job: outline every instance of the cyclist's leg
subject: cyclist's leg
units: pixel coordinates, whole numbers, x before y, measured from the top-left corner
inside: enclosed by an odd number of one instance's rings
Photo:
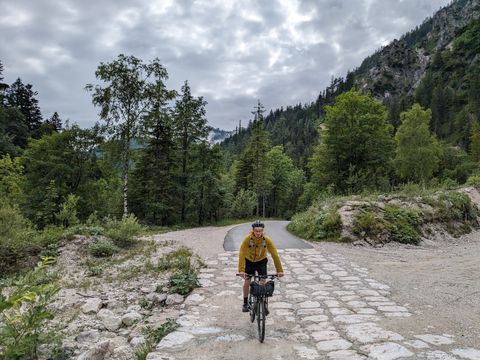
[[[251,280],[252,279],[249,278],[245,279],[243,287],[243,296],[244,298],[248,298],[250,288],[250,284]]]

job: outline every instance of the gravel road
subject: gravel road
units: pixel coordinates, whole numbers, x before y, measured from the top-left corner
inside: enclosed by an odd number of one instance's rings
[[[260,359],[447,359],[480,359],[480,283],[479,279],[480,235],[476,232],[458,239],[433,241],[418,247],[390,244],[380,249],[354,246],[350,244],[315,243],[311,249],[291,249],[279,250],[286,274],[285,281],[280,283],[272,300],[265,343],[260,345],[255,338],[255,328],[239,310],[241,301],[241,282],[235,278],[238,251],[223,251],[224,239],[231,227],[193,229],[155,236],[158,241],[175,240],[191,247],[207,260],[208,268],[202,270],[201,279],[203,287],[196,290],[186,302],[183,314],[178,321],[182,327],[162,341],[148,359],[235,359],[239,358]]]

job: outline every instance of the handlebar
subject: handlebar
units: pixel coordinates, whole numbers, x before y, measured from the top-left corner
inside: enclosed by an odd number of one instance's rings
[[[249,278],[255,277],[256,276],[261,279],[271,278],[270,279],[278,278],[278,274],[272,274],[262,275],[246,274],[245,272],[245,276]],[[236,276],[243,276],[239,273],[236,273]]]

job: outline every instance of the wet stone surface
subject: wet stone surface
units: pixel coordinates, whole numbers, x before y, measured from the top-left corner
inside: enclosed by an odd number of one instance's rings
[[[480,359],[480,349],[457,346],[454,335],[427,333],[401,333],[393,327],[395,323],[389,320],[398,318],[403,321],[403,330],[408,321],[415,321],[415,315],[403,304],[397,304],[392,300],[389,286],[369,277],[368,270],[359,266],[342,256],[334,254],[324,254],[315,249],[288,249],[279,251],[287,277],[276,283],[274,296],[269,301],[270,314],[267,319],[265,343],[260,345],[257,339],[256,323],[250,323],[248,315],[241,312],[242,295],[242,281],[235,277],[238,252],[226,252],[206,261],[208,268],[202,269],[200,279],[202,286],[186,299],[184,306],[184,314],[178,320],[180,327],[157,344],[156,352],[149,354],[149,359],[235,359],[239,358],[260,359],[372,359],[384,360],[405,359]],[[269,272],[275,272],[272,268],[269,260]]]

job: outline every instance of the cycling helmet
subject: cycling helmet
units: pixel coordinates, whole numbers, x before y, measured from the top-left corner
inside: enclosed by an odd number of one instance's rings
[[[263,228],[265,227],[264,222],[263,224],[260,220],[256,220],[253,224],[252,222],[252,228],[254,228],[258,227]]]

